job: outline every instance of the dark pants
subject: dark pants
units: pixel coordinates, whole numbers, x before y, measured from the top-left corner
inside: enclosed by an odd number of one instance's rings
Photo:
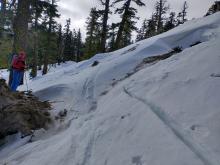
[[[20,84],[22,76],[22,71],[16,70],[18,69],[13,69],[13,77],[11,85],[11,89],[12,91],[16,91],[17,88]]]
[[[13,69],[11,68],[9,74],[9,78],[8,85],[10,88],[12,83],[13,77]],[[22,71],[21,80],[19,85],[23,85],[24,83],[24,71]]]
[[[8,86],[11,87],[13,76],[13,70],[14,69],[10,68],[9,73],[9,77]]]

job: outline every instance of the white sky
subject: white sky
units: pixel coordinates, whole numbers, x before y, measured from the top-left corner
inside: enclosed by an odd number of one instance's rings
[[[66,19],[71,18],[71,28],[77,28],[75,29],[82,28],[83,38],[85,37],[85,23],[86,19],[89,15],[90,10],[92,7],[96,7],[100,8],[100,0],[61,0],[58,2],[59,10],[61,16],[58,21],[59,22],[63,25],[65,24]],[[189,6],[188,10],[188,14],[187,18],[189,19],[196,18],[204,16],[208,9],[214,2],[216,0],[187,0],[188,6]],[[137,25],[139,28],[144,18],[148,18],[151,16],[156,0],[141,0],[147,5],[144,7],[138,7],[138,15],[140,18],[140,22],[139,20]],[[169,5],[170,5],[170,11],[174,11],[179,12],[181,9],[185,0],[167,0]],[[113,23],[117,18],[114,14],[111,18],[111,22],[113,19]]]

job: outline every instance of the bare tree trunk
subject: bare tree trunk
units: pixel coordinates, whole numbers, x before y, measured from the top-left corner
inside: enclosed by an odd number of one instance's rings
[[[103,20],[103,24],[101,38],[101,43],[100,48],[102,53],[106,52],[106,48],[105,45],[106,47],[107,32],[107,28],[108,16],[109,12],[110,0],[106,0],[105,4],[105,8]]]
[[[36,77],[37,75],[37,71],[38,57],[38,38],[37,34],[38,36],[37,31],[35,26],[34,39],[34,48],[33,63],[32,72],[31,73],[32,77]]]
[[[50,42],[51,36],[50,38],[51,34],[51,27],[52,29],[51,25],[52,26],[50,22],[48,31],[47,44],[48,47],[46,53],[44,54],[43,61],[43,68],[42,75],[43,75],[47,74],[48,70],[48,65],[49,61],[48,57],[50,54],[50,46],[51,40]]]
[[[160,0],[159,5],[158,18],[157,31],[157,32],[161,32],[163,23],[162,22],[162,18],[163,4],[163,0]]]
[[[33,78],[37,76],[37,72],[38,56],[38,34],[37,30],[38,24],[39,14],[37,12],[37,2],[36,0],[34,4],[35,8],[35,12],[34,23],[34,35],[33,33],[34,37],[33,35],[34,39],[34,49],[33,60],[31,74]]]
[[[49,26],[48,30],[47,45],[48,47],[46,52],[48,53],[44,54],[44,60],[43,58],[44,64],[42,74],[43,75],[47,74],[48,70],[48,65],[49,61],[48,57],[50,54],[50,50],[51,38],[52,24],[53,19],[51,14],[50,13],[49,20]],[[52,0],[52,5],[54,5],[55,0]]]
[[[187,12],[186,11],[188,8],[187,2],[185,1],[183,6],[182,15],[182,22],[183,24],[186,20],[186,16]]]
[[[0,18],[0,30],[4,28],[5,21],[6,7],[6,0],[0,0],[1,5]]]
[[[15,49],[17,52],[22,50],[25,51],[27,50],[27,46],[28,28],[28,21],[30,17],[30,11],[29,9],[30,5],[30,1],[24,0],[18,0],[18,4],[17,13],[14,22],[14,29],[15,35],[14,39]]]

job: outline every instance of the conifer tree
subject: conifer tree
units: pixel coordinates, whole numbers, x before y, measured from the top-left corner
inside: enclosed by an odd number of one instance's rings
[[[163,32],[163,22],[165,18],[164,16],[167,12],[169,8],[169,6],[167,4],[167,0],[160,0],[156,2],[155,7],[156,12],[155,13],[157,28],[156,26],[157,32],[158,34],[162,32]]]
[[[57,62],[59,66],[60,64],[63,60],[63,56],[64,44],[63,34],[62,29],[62,25],[60,24],[58,25],[57,38],[57,45],[58,49],[57,54]]]
[[[141,27],[138,31],[138,33],[136,38],[136,42],[140,41],[144,39],[145,39],[145,34],[148,28],[148,22],[146,18],[143,22]]]
[[[188,5],[186,1],[185,1],[183,6],[182,13],[182,20],[183,22],[187,21],[186,17],[187,15],[187,11],[186,10],[188,9]]]
[[[106,42],[107,38],[108,26],[108,21],[110,10],[110,0],[100,0],[103,6],[105,6],[104,10],[101,10],[99,11],[101,15],[103,15],[102,19],[102,23],[101,38],[100,48],[100,52],[104,52],[102,53],[106,52]]]
[[[75,29],[73,29],[72,36],[72,50],[71,51],[73,55],[73,60],[76,61],[77,53],[77,33]]]
[[[71,21],[70,17],[69,19],[66,20],[66,25],[63,27],[65,27],[64,30],[65,31],[64,34],[64,53],[63,51],[64,55],[64,61],[67,61],[72,60],[71,56],[72,56],[71,52],[72,46],[72,40],[73,36],[72,38],[72,33],[70,29]]]
[[[148,19],[147,22],[148,25],[145,33],[145,38],[144,36],[145,39],[153,36],[156,35],[156,28],[157,24],[156,23],[156,19],[154,14],[153,13],[151,19]]]
[[[43,17],[42,15],[44,11],[48,5],[46,2],[39,0],[35,0],[37,1],[32,1],[31,5],[32,17],[33,36],[34,39],[33,44],[33,55],[32,66],[31,75],[33,78],[37,76],[38,57],[39,47],[38,41],[39,39],[39,29],[38,31],[39,25],[39,19]]]
[[[120,14],[122,19],[120,23],[119,22],[119,27],[115,43],[114,48],[115,49],[117,49],[121,47],[128,46],[123,44],[125,44],[123,37],[123,34],[128,33],[126,34],[133,32],[131,31],[138,29],[135,27],[135,23],[137,23],[132,19],[138,19],[138,17],[136,17],[137,9],[136,9],[130,6],[133,1],[136,5],[141,6],[145,6],[145,4],[140,0],[115,0],[114,3],[115,4],[122,2],[124,2],[123,6],[121,8],[117,8],[115,12],[116,13]],[[131,35],[130,33],[129,36]],[[126,43],[127,45],[127,40]]]
[[[110,31],[109,36],[110,42],[109,40],[108,47],[109,51],[113,51],[114,50],[115,40],[117,33],[117,29],[119,26],[120,25],[116,23],[112,23],[111,27],[110,25]]]
[[[44,23],[48,24],[47,35],[47,50],[45,55],[44,56],[44,65],[42,73],[43,75],[46,74],[47,74],[48,70],[49,57],[52,53],[53,48],[51,48],[52,44],[51,45],[52,41],[52,36],[56,26],[56,21],[54,19],[59,16],[57,8],[56,0],[51,0],[51,2],[48,2],[48,7],[46,11],[47,17],[48,15],[48,20]]]
[[[81,51],[82,47],[82,39],[81,30],[79,29],[77,33],[77,39],[76,37],[77,41],[76,45],[77,43],[76,48],[76,62],[79,62],[80,60]]]
[[[185,1],[182,8],[181,12],[179,13],[177,17],[178,17],[178,24],[182,24],[188,20],[186,19],[188,6],[187,2]]]
[[[219,11],[220,11],[220,1],[215,1],[214,3],[209,9],[205,16],[207,16],[215,13]]]
[[[86,36],[85,49],[85,53],[88,58],[94,55],[99,52],[99,49],[101,41],[100,39],[101,37],[101,29],[99,20],[100,18],[100,14],[97,10],[96,8],[92,8],[90,12],[90,14],[88,18],[87,19],[87,23],[86,21],[87,26],[86,31],[87,29]]]
[[[176,26],[176,22],[177,22],[175,18],[175,14],[176,16],[175,12],[171,12],[169,17],[167,21],[164,26],[164,31],[167,31],[175,27]]]
[[[0,32],[3,31],[5,23],[5,18],[6,20],[5,16],[6,18],[6,0],[1,0],[0,2],[1,6],[0,11]]]
[[[30,7],[31,1],[22,0],[18,0],[17,9],[17,11],[13,25],[15,35],[14,40],[15,48],[17,52],[22,50],[25,51],[27,50],[27,46],[28,28],[28,22],[30,18]]]

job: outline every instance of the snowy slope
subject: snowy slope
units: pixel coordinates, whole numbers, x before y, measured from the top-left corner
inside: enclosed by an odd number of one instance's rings
[[[68,114],[64,121],[55,123],[48,131],[37,133],[34,142],[23,145],[25,140],[18,140],[4,148],[0,152],[0,163],[10,165],[149,165],[220,165],[220,159],[220,104],[219,100],[220,96],[220,46],[220,13],[211,16],[190,21],[166,33],[151,38],[114,52],[106,54],[99,54],[89,60],[79,63],[68,64],[52,71],[48,75],[39,77],[34,80],[29,81],[28,85],[41,99],[54,101],[53,115],[64,109],[68,109]],[[129,77],[126,75],[133,72],[135,67],[146,57],[167,53],[177,46],[184,48],[182,52],[153,65],[146,66],[141,70]],[[96,59],[101,63],[95,67],[90,66]],[[190,45],[200,40],[201,44],[191,47]],[[25,85],[20,90],[26,90]]]

